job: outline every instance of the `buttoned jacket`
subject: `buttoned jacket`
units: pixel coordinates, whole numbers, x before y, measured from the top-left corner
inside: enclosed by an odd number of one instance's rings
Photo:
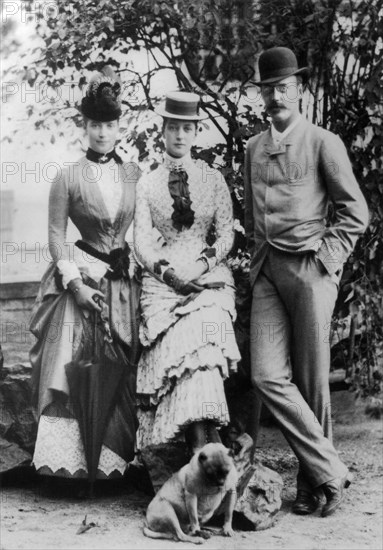
[[[250,280],[253,285],[269,245],[290,253],[304,253],[310,250],[317,250],[317,255],[330,275],[338,271],[352,251],[358,238],[366,229],[368,222],[368,210],[366,202],[353,173],[346,149],[341,139],[331,132],[303,120],[276,146],[273,141],[270,129],[250,139],[247,146],[244,169],[245,189],[245,229],[251,255]],[[329,223],[329,202],[334,204],[334,215]]]

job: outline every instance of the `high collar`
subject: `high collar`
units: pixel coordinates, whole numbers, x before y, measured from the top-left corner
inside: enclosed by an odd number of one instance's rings
[[[285,130],[289,130],[280,142],[276,143],[273,139],[272,132],[272,126],[262,134],[262,142],[264,150],[267,155],[274,155],[286,152],[288,146],[292,145],[297,138],[297,137],[304,129],[308,123],[306,119],[301,115],[297,124],[291,125]]]
[[[176,158],[171,156],[167,153],[165,153],[164,160],[164,164],[166,168],[170,171],[187,171],[194,166],[194,162],[191,157],[189,152],[181,158]]]
[[[117,164],[122,164],[122,160],[120,156],[116,153],[115,148],[105,154],[97,152],[90,148],[89,147],[86,154],[86,158],[91,161],[100,164],[105,164],[109,162],[113,159]]]
[[[300,122],[302,120],[302,116],[300,113],[295,120],[282,132],[280,132],[275,128],[273,124],[271,124],[271,135],[274,142],[274,144],[278,145]]]

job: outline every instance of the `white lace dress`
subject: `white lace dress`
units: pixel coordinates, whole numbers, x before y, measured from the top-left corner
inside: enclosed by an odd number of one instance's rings
[[[136,256],[145,268],[141,297],[141,312],[140,338],[144,348],[138,367],[137,388],[139,427],[137,438],[137,448],[168,442],[183,436],[184,428],[193,421],[209,419],[220,425],[228,424],[229,418],[223,383],[231,371],[235,371],[240,357],[232,326],[235,315],[235,293],[233,277],[224,261],[233,244],[233,219],[231,198],[225,181],[221,174],[202,162],[194,162],[189,156],[177,161],[166,157],[165,163],[149,174],[142,177],[137,185],[134,236]],[[211,253],[207,256],[210,270],[198,279],[199,284],[222,282],[223,288],[207,288],[201,292],[184,296],[166,284],[158,273],[158,266],[162,259],[170,264],[161,267],[162,275],[168,266],[174,268],[195,262],[207,247]],[[173,203],[168,184],[170,171],[182,168],[186,171],[194,221],[190,227],[175,228],[172,221]],[[216,242],[210,248],[206,241],[214,222]],[[157,232],[155,237],[153,226]]]

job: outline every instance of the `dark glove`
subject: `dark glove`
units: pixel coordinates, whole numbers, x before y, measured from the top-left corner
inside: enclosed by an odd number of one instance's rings
[[[197,292],[201,292],[205,288],[193,282],[185,283],[180,280],[175,274],[174,268],[169,268],[163,273],[163,278],[164,282],[173,288],[179,293],[183,295],[187,295],[191,293]]]
[[[199,285],[191,280],[191,282],[184,284],[182,284],[181,288],[177,291],[181,293],[181,294],[186,295],[197,292],[201,292],[206,288],[203,286]]]

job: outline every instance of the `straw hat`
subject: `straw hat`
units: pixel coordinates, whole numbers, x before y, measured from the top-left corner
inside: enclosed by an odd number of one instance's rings
[[[155,112],[163,117],[168,118],[184,120],[197,121],[203,118],[199,113],[199,104],[200,98],[197,94],[180,91],[175,91],[167,94],[166,97],[165,102],[158,107]]]

